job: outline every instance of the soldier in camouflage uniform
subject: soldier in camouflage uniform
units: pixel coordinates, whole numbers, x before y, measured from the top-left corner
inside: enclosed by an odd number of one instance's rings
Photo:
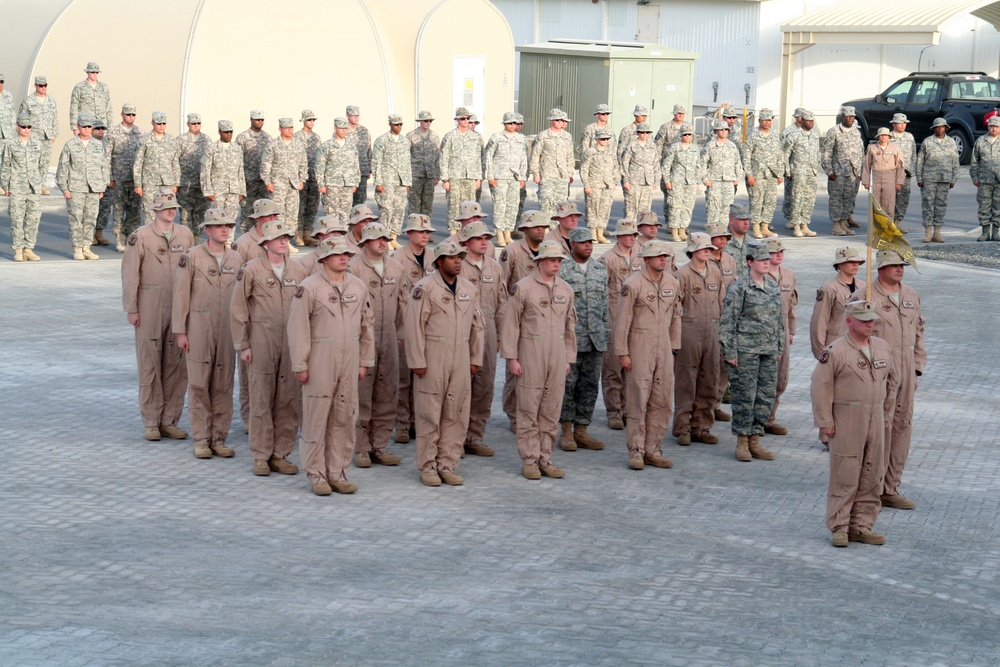
[[[615,151],[612,145],[613,134],[609,128],[600,128],[594,132],[594,144],[584,151],[580,167],[580,176],[586,200],[586,213],[588,226],[594,234],[596,241],[602,243],[612,243],[604,235],[610,216],[614,193],[621,176]]]
[[[353,195],[357,189],[357,184],[361,178],[356,144],[348,138],[349,126],[347,118],[339,117],[334,120],[335,136],[321,145],[317,158],[317,168],[318,190],[322,196],[324,210],[327,215],[337,215],[345,220],[349,218],[352,206]]]
[[[859,188],[864,159],[864,146],[860,132],[855,125],[855,107],[843,106],[839,109],[843,120],[827,132],[822,154],[821,165],[828,178],[829,208],[831,220],[834,224],[833,234],[838,235],[847,235],[848,218],[852,215]]]
[[[389,243],[390,250],[395,250],[401,247],[396,238],[401,232],[407,204],[407,197],[412,186],[410,143],[401,133],[403,122],[402,115],[390,115],[388,119],[389,131],[376,139],[373,150],[372,171],[375,188],[375,198],[379,208],[379,217],[391,236]]]
[[[72,91],[69,106],[69,117],[70,127],[76,128],[78,118],[81,113],[89,113],[93,118],[108,119],[112,118],[112,111],[109,86],[98,80],[101,71],[99,65],[95,62],[89,62],[86,67],[86,79],[76,84]]]
[[[17,115],[27,115],[31,118],[32,135],[38,139],[42,145],[43,151],[43,158],[48,165],[51,161],[51,157],[54,141],[58,135],[57,106],[55,100],[47,94],[47,78],[43,76],[36,76],[34,80],[35,93],[27,95],[21,103]],[[49,194],[48,190],[43,186],[42,195]]]
[[[201,115],[196,113],[188,113],[187,118],[188,132],[178,137],[180,174],[180,185],[177,195],[177,200],[181,208],[181,223],[188,227],[197,239],[201,232],[200,225],[209,206],[209,201],[204,197],[200,178],[202,159],[211,145],[211,140],[201,132]]]
[[[723,308],[719,332],[722,357],[726,361],[730,384],[733,410],[732,431],[737,437],[736,460],[747,462],[753,459],[770,460],[774,458],[774,454],[760,446],[760,438],[764,433],[764,427],[771,414],[776,395],[779,358],[784,346],[785,339],[780,288],[776,282],[766,277],[769,271],[770,255],[765,244],[755,243],[747,247],[748,272],[728,289]]]
[[[225,213],[226,219],[238,221],[240,213],[239,205],[246,195],[246,183],[243,160],[243,151],[232,142],[234,127],[230,120],[219,120],[218,125],[220,140],[211,146],[204,154],[200,169],[201,190],[206,200],[212,203],[213,208],[220,209]],[[233,241],[231,229],[230,243]]]
[[[113,208],[114,198],[114,194],[105,190],[105,196],[100,201],[94,234],[91,245],[109,245],[103,234],[103,230],[106,229]],[[104,150],[107,151],[108,143],[106,139],[107,124],[102,118],[95,118],[92,134],[92,139],[100,142]]]
[[[785,218],[785,225],[787,229],[794,229],[791,219],[791,208],[793,185],[792,180],[788,178],[789,174],[786,162],[786,167],[784,185],[783,208],[783,214]],[[786,127],[781,131],[780,141],[783,148],[786,144],[787,138],[801,127],[801,119],[803,108],[797,107],[793,112],[793,124]]]
[[[358,154],[360,177],[353,195],[352,207],[365,203],[367,199],[367,190],[368,180],[371,174],[372,154],[372,142],[369,130],[365,126],[359,125],[360,113],[359,107],[355,105],[348,105],[345,110],[345,115],[349,125],[348,137],[356,146]]]
[[[73,247],[75,260],[96,260],[100,258],[89,247],[93,237],[100,201],[110,180],[110,162],[101,143],[90,139],[94,121],[90,114],[85,113],[78,116],[77,136],[70,139],[64,146],[60,156],[56,176],[56,184],[63,193],[66,201],[69,218],[70,239]]]
[[[318,245],[319,241],[313,238],[310,232],[317,214],[319,203],[318,183],[316,175],[317,155],[322,142],[320,135],[313,131],[316,121],[316,115],[312,110],[306,109],[301,114],[302,129],[294,133],[294,138],[304,144],[306,150],[308,169],[308,177],[300,196],[298,228],[305,245],[312,246]]]
[[[798,181],[791,191],[791,201],[789,205],[789,220],[794,230],[793,235],[797,237],[817,235],[808,226],[815,206],[816,194],[815,182],[820,165],[819,136],[813,131],[814,121],[813,113],[802,109],[800,119],[801,125],[799,129],[786,135],[783,141],[783,150],[788,167],[787,181]]]
[[[665,207],[672,240],[678,243],[687,239],[687,230],[690,225],[696,198],[701,168],[701,155],[693,140],[694,130],[691,125],[683,125],[680,131],[679,140],[668,144],[661,163],[662,180],[667,193]]]
[[[15,131],[15,112],[14,108],[13,97],[10,92],[4,89],[5,76],[0,73],[0,141],[17,137],[19,133]]]
[[[412,185],[409,196],[409,212],[431,216],[433,207],[434,190],[440,178],[440,137],[429,128],[434,120],[432,112],[424,110],[419,112],[416,120],[420,126],[405,135],[410,143]]]
[[[632,219],[637,217],[639,211],[651,209],[653,191],[661,179],[659,152],[651,136],[652,132],[647,123],[640,123],[636,129],[636,136],[622,152],[621,171],[625,196],[625,217]]]
[[[250,215],[253,211],[253,204],[256,200],[267,198],[268,194],[264,182],[260,178],[260,163],[264,151],[271,141],[271,137],[263,128],[265,118],[263,112],[259,110],[251,110],[250,115],[250,127],[238,135],[235,140],[236,145],[243,151],[243,163],[246,180],[246,196],[242,202],[242,230],[246,231],[255,224]]]
[[[750,134],[740,150],[745,172],[751,212],[752,236],[757,239],[778,236],[770,228],[776,206],[777,188],[783,181],[786,168],[784,155],[778,135],[772,131],[773,113],[770,109],[762,109],[759,114],[759,127]]]
[[[905,174],[905,178],[901,188],[896,191],[894,221],[903,233],[907,233],[900,224],[905,215],[908,208],[911,189],[911,178],[914,172],[916,155],[916,147],[915,140],[912,134],[906,131],[908,120],[904,113],[895,113],[891,120],[892,130],[889,140],[899,148],[902,155]]]
[[[541,211],[550,216],[554,213],[556,204],[566,199],[568,195],[568,187],[573,181],[574,162],[572,138],[566,129],[570,121],[566,113],[554,107],[548,114],[549,128],[536,135],[531,152],[529,171],[538,187],[539,206]]]
[[[647,122],[649,111],[646,106],[637,104],[634,108],[633,113],[634,119],[632,123],[626,126],[620,131],[617,143],[617,155],[620,164],[624,150],[635,137],[636,128],[640,123]]]
[[[166,132],[167,115],[163,112],[153,112],[152,117],[152,132],[142,137],[136,152],[136,156],[133,167],[134,192],[142,198],[142,208],[143,220],[147,222],[153,219],[152,205],[154,196],[162,189],[169,188],[176,192],[180,182],[180,172],[179,159],[180,147],[173,136]]]
[[[495,133],[489,139],[484,150],[485,160],[485,175],[490,187],[493,203],[498,246],[505,247],[514,240],[511,235],[515,225],[518,204],[519,190],[524,187],[527,178],[528,170],[526,143],[524,136],[516,131],[516,114],[506,111],[502,117],[504,131]]]
[[[596,120],[584,128],[579,145],[579,154],[581,161],[588,150],[597,145],[597,139],[596,135],[599,130],[604,130],[610,135],[607,147],[611,151],[613,156],[617,159],[617,140],[609,123],[609,117],[612,112],[608,104],[598,104],[594,113]]]
[[[729,187],[729,182],[736,186],[745,175],[738,146],[728,139],[729,125],[723,121],[716,121],[713,127],[715,138],[704,145],[701,155],[701,178],[706,188],[707,222],[720,222],[725,220],[729,207],[733,202],[735,194],[734,189]]]
[[[668,150],[672,144],[679,140],[686,113],[686,107],[681,104],[675,104],[672,110],[672,119],[659,127],[654,137],[655,142],[659,151],[660,160],[662,164]],[[660,181],[660,189],[664,197],[664,217],[669,226],[670,219],[669,214],[668,190],[664,181]]]
[[[11,235],[15,261],[38,261],[39,257],[33,251],[37,238],[37,232],[41,216],[40,195],[49,164],[44,160],[41,142],[31,135],[31,121],[28,115],[20,115],[17,120],[17,137],[9,139],[0,144],[0,191],[9,198],[8,210],[11,221]]]
[[[483,145],[481,135],[470,128],[469,121],[471,114],[467,108],[459,107],[455,109],[456,128],[445,134],[441,142],[440,163],[440,176],[444,189],[448,195],[448,223],[450,233],[455,231],[459,228],[455,219],[458,215],[460,202],[474,200],[475,190],[481,186]]]
[[[576,448],[603,450],[604,444],[588,434],[587,430],[592,420],[600,382],[603,356],[607,349],[609,334],[608,274],[605,265],[591,258],[595,236],[589,228],[575,228],[570,233],[571,257],[563,262],[557,275],[574,290],[574,304],[577,317],[575,327],[577,355],[567,375],[560,420],[561,428],[560,449],[573,452]]]
[[[143,135],[141,130],[135,125],[136,107],[131,103],[125,103],[122,107],[121,116],[122,122],[109,130],[105,136],[105,144],[111,167],[110,197],[113,201],[114,231],[117,238],[116,248],[120,253],[125,251],[125,241],[141,224],[140,204],[141,200],[135,191],[133,171],[136,153]]]
[[[933,135],[926,138],[922,143],[916,160],[915,171],[916,180],[921,193],[923,224],[925,228],[924,243],[933,242],[944,242],[941,233],[949,191],[954,187],[957,177],[959,158],[957,146],[951,138],[947,136],[947,131],[950,126],[944,118],[936,118],[932,124]]]
[[[308,176],[308,163],[305,145],[294,139],[294,127],[292,117],[279,118],[279,137],[269,143],[261,158],[260,176],[271,199],[278,203],[284,219],[297,228],[299,200],[299,192],[303,189]],[[296,243],[302,245],[301,233],[297,231]],[[295,246],[289,245],[289,252],[296,253]]]
[[[971,179],[977,188],[978,216],[979,222],[982,227],[982,234],[977,241],[1000,241],[1000,140],[1000,116],[992,116],[988,122],[988,134],[979,137],[973,147],[970,171]]]

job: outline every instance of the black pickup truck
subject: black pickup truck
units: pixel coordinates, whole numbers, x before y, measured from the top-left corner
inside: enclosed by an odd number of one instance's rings
[[[871,98],[854,100],[843,103],[855,107],[859,128],[865,140],[873,139],[878,127],[890,127],[890,120],[895,113],[905,113],[909,120],[907,130],[913,134],[918,146],[923,139],[932,134],[930,127],[935,118],[944,117],[951,126],[948,133],[958,144],[961,164],[969,164],[973,142],[986,131],[986,118],[996,114],[1000,101],[1000,86],[996,80],[982,72],[914,72],[889,86],[883,93]]]

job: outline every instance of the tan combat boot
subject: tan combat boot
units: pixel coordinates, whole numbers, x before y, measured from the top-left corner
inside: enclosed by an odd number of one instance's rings
[[[813,237],[817,236],[817,233],[808,228],[808,223],[806,223],[801,225],[801,230],[803,234],[808,237]],[[848,232],[849,234],[853,234],[853,232]]]
[[[839,548],[844,548],[848,546],[849,539],[847,531],[841,530],[833,533],[831,541],[832,546]]]
[[[690,446],[692,442],[692,438],[690,433],[683,433],[676,436],[676,441],[679,446]]]
[[[99,229],[95,231],[94,238],[94,244],[97,245],[105,246],[109,245],[109,241],[105,238],[103,234],[103,230]]]
[[[574,438],[572,422],[562,422],[561,425],[560,448],[564,451],[577,451],[577,443]]]
[[[681,240],[685,242],[689,240],[688,239],[687,230],[684,228],[679,229]]]
[[[357,485],[345,480],[341,480],[335,481],[328,482],[332,490],[339,494],[352,494],[356,492],[358,488]]]
[[[397,427],[394,439],[395,442],[401,444],[407,444],[411,442],[411,440],[408,427]]]
[[[603,244],[610,244],[611,242],[604,235],[604,228],[597,228],[597,233],[598,241]]]
[[[751,234],[753,238],[758,239],[762,239],[763,235],[761,229],[761,223],[752,223]]]
[[[773,435],[783,436],[788,434],[788,429],[782,425],[776,422],[772,422],[764,425],[764,429],[765,433]]]
[[[848,214],[845,224],[847,227],[860,228],[861,226],[860,224],[854,221],[852,214]]]
[[[370,460],[375,463],[385,466],[396,466],[401,462],[401,458],[384,450],[376,450],[370,454]]]
[[[436,471],[430,470],[432,471],[421,472],[420,477],[420,482],[426,486],[435,487],[441,486],[442,481]]]
[[[671,237],[671,241],[679,243],[681,242],[679,231],[679,229],[675,228],[670,228]]]
[[[719,438],[709,431],[705,430],[695,434],[691,437],[693,441],[713,445],[719,443]]]
[[[748,449],[751,456],[758,459],[765,460],[773,460],[776,455],[772,452],[763,448],[760,444],[760,434],[749,435],[748,444]]]
[[[932,242],[943,243],[945,242],[941,234],[941,226],[934,226],[933,235],[931,239]],[[27,250],[25,255],[27,258]]]
[[[976,239],[978,242],[989,241],[990,237],[991,225],[982,225],[982,234]]]
[[[83,249],[79,247],[74,247],[73,252],[73,260],[78,261],[84,261]],[[986,240],[988,240],[988,231],[986,236],[987,236]],[[985,228],[988,230],[988,226]]]
[[[802,226],[797,224],[793,226],[793,236],[796,237],[803,237]]]
[[[101,258],[97,254],[91,251],[89,247],[84,246],[81,249],[83,256],[86,260],[98,260]]]
[[[13,261],[18,262],[23,262],[25,258],[24,259],[23,248],[14,248],[14,256]]]
[[[933,232],[933,226],[927,225],[925,228],[925,234],[922,240],[923,243],[928,243],[932,242]]]
[[[158,427],[146,427],[144,431],[144,436],[146,440],[151,441],[161,441],[161,436],[160,431]]]
[[[125,244],[127,240],[122,232],[116,232],[116,251],[119,253],[125,253]]]
[[[565,477],[565,471],[562,469],[550,463],[548,464],[539,464],[538,469],[539,467],[540,474],[546,477],[557,479]]]
[[[720,408],[716,408],[714,411],[714,417],[715,421],[724,422],[728,422],[732,421],[732,415],[725,411]]]
[[[30,261],[39,261],[40,257],[34,253],[32,248],[23,248],[23,256],[25,260]]]
[[[633,470],[643,470],[645,466],[644,459],[643,455],[638,452],[630,452],[629,458],[628,467]]]
[[[541,480],[541,472],[537,464],[532,464],[524,463],[522,466],[522,475],[525,479],[532,480]]]
[[[326,480],[321,480],[311,485],[311,489],[314,494],[320,496],[328,496],[332,494],[332,490],[329,484]]]
[[[185,439],[188,437],[188,433],[182,429],[178,428],[175,424],[169,424],[167,425],[161,425],[159,428],[161,435],[172,439]]]
[[[256,476],[268,476],[272,473],[269,465],[267,461],[262,459],[255,459],[253,465],[253,474]]]
[[[856,532],[848,532],[848,538],[850,542],[859,542],[871,545],[885,545],[886,539],[884,535],[875,533],[867,528],[863,528]]]
[[[295,244],[299,246],[305,245],[305,243],[303,235],[303,231],[297,230],[295,236]]]
[[[833,221],[832,234],[835,236],[847,236],[847,230],[840,227],[845,224],[841,221]]]
[[[286,475],[293,475],[299,473],[299,468],[284,458],[280,458],[272,455],[272,456],[267,462],[267,464],[271,470]]]
[[[750,462],[753,458],[749,450],[749,436],[743,436],[741,435],[737,437],[737,443],[735,452],[735,456],[738,461],[745,462]]]
[[[311,246],[318,246],[320,242],[313,236],[309,230],[305,230],[303,233],[303,239],[306,245]]]
[[[604,443],[590,436],[587,431],[587,425],[574,425],[573,438],[577,446],[584,449],[593,450],[604,450]]]
[[[196,442],[193,447],[194,457],[201,459],[210,459],[213,455],[212,451],[208,443],[204,442]]]
[[[643,457],[643,462],[644,464],[659,468],[672,468],[672,461],[669,459],[664,457],[659,453],[655,453],[653,454],[645,454]]]
[[[495,453],[493,449],[484,443],[466,443],[464,446],[464,450],[465,454],[484,457],[492,457]]]
[[[769,238],[777,238],[778,234],[774,232],[769,223],[761,223],[761,231],[764,237]]]
[[[213,442],[209,445],[211,450],[214,455],[224,458],[229,458],[235,456],[235,451],[231,448],[225,445],[223,441],[218,442]]]
[[[497,246],[502,248],[507,246],[506,234],[506,230],[498,230],[496,236]]]
[[[354,463],[355,467],[362,468],[370,468],[372,464],[370,454],[367,452],[356,452],[354,459]]]

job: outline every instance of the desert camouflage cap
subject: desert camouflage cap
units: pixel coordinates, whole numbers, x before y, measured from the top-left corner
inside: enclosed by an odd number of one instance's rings
[[[345,115],[349,116],[356,115],[360,115],[360,110],[359,106],[355,105],[347,105],[345,109]]]
[[[847,303],[845,309],[845,317],[849,317],[856,320],[863,321],[872,321],[880,319],[879,315],[876,313],[874,304],[870,301],[856,300]]]
[[[686,250],[687,254],[690,255],[700,250],[707,249],[714,249],[715,247],[711,242],[711,238],[708,234],[699,232],[694,232],[688,235],[688,244]]]
[[[837,248],[835,252],[835,259],[832,265],[835,267],[842,263],[849,261],[856,261],[860,264],[864,264],[865,260],[862,256],[860,250],[857,248],[849,246],[843,246]]]
[[[281,215],[282,209],[274,200],[263,198],[256,200],[253,204],[253,211],[248,217],[255,219],[273,215]]]
[[[706,222],[706,233],[713,238],[723,236],[728,237],[732,237],[732,234],[728,227],[728,223],[719,221]]]
[[[34,79],[34,84],[37,85],[47,85],[47,77],[43,75],[44,76],[35,76]]]
[[[159,211],[174,208],[181,208],[177,202],[176,195],[171,188],[167,188],[154,193],[152,209],[154,211]]]
[[[197,124],[203,122],[199,113],[188,113],[187,116],[187,123]]]
[[[17,124],[23,128],[27,128],[31,127],[32,123],[31,116],[28,114],[19,114],[16,120]]]
[[[483,211],[481,206],[478,202],[472,201],[464,201],[460,203],[459,212],[455,219],[457,221],[463,221],[475,217],[484,218],[488,217]]]
[[[219,120],[218,123],[218,130],[221,132],[230,132],[234,131],[233,121],[227,120]]]
[[[641,258],[649,258],[661,256],[673,256],[674,254],[672,249],[667,242],[658,240],[651,240],[644,245],[640,254]]]
[[[472,115],[470,111],[467,107],[462,106],[455,108],[454,115],[454,119],[462,118],[466,118]]]
[[[891,133],[889,129],[885,127],[880,127],[877,131],[875,136],[877,137],[885,135],[891,137]]]
[[[564,201],[556,204],[556,208],[554,213],[551,217],[552,220],[573,216],[581,216],[582,214],[579,210],[575,202],[569,201]]]
[[[329,237],[322,240],[316,250],[316,256],[318,260],[322,260],[332,255],[341,254],[355,255],[357,251],[349,245],[344,237]]]
[[[768,108],[764,108],[759,111],[758,116],[759,120],[773,120],[774,116],[774,112]]]
[[[840,107],[839,111],[839,115],[846,117],[856,117],[856,112],[855,107],[849,105],[845,105]]]
[[[578,227],[570,231],[569,236],[570,243],[577,243],[592,242],[595,240],[592,231],[586,227]]]
[[[937,117],[939,118],[935,118],[931,125],[931,128],[940,127],[944,127],[948,128],[950,125],[945,118],[941,117]]]
[[[649,116],[649,111],[647,107],[643,105],[637,104],[634,108],[633,112],[633,116]]]
[[[459,230],[459,239],[463,244],[472,239],[487,236],[491,238],[495,236],[484,223],[480,221],[475,221],[463,227]]]
[[[742,205],[734,204],[730,205],[729,216],[731,218],[742,220],[747,220],[751,219],[751,214],[749,208]]]
[[[126,114],[135,114],[137,111],[137,106],[133,103],[124,103],[121,108],[121,113]]]
[[[536,263],[544,259],[556,258],[565,260],[567,256],[565,252],[565,246],[560,242],[552,240],[548,240],[542,242],[539,246],[538,251],[534,259]]]
[[[637,226],[648,225],[661,226],[658,216],[654,211],[648,210],[639,212],[638,217],[636,222]]]
[[[349,124],[347,119],[343,117],[336,117],[334,120],[334,127],[337,128],[345,129],[349,128]]]
[[[903,113],[895,113],[892,117],[890,123],[895,124],[901,123],[904,124],[909,123],[907,116]]]
[[[730,105],[725,108],[722,113],[722,118],[738,118],[740,115],[736,108]]]
[[[877,270],[887,266],[894,266],[899,265],[904,266],[908,266],[911,264],[906,260],[897,252],[890,250],[879,250],[876,254],[876,264]]]
[[[612,113],[609,104],[598,104],[594,112],[594,115],[599,114],[608,114]]]
[[[317,236],[321,234],[328,234],[337,232],[341,232],[345,234],[349,232],[349,227],[346,221],[339,214],[330,214],[317,218],[314,222],[311,231],[312,236]]]
[[[230,225],[235,226],[235,220],[233,216],[227,216],[225,210],[220,208],[211,208],[205,211],[203,221],[199,224],[199,228],[203,229],[209,226],[226,226]]]
[[[502,119],[502,124],[512,124],[517,122],[516,118],[518,118],[514,112],[504,112]]]
[[[94,116],[87,112],[82,112],[78,114],[77,125],[80,127],[93,127],[95,120]]]
[[[766,244],[762,242],[752,242],[746,244],[746,254],[748,258],[757,261],[770,260],[770,253]]]
[[[392,236],[386,227],[386,226],[378,222],[373,222],[364,226],[359,244],[360,245],[370,241],[378,239],[391,240]]]
[[[250,111],[250,120],[264,120],[265,116],[263,111],[255,109]]]
[[[439,258],[443,257],[458,256],[464,256],[467,254],[465,249],[457,243],[450,240],[446,240],[434,248],[433,257],[435,261]]]
[[[518,229],[525,229],[535,227],[550,227],[550,222],[547,216],[542,211],[536,210],[524,211],[521,216],[518,226]]]
[[[100,73],[101,71],[99,64],[96,62],[92,61],[87,63],[86,67],[85,72],[90,73]]]
[[[160,111],[153,112],[151,119],[153,123],[159,124],[163,124],[167,122],[167,113]]]
[[[396,114],[392,114],[388,116],[388,125],[403,125],[403,119],[401,115]]]
[[[683,104],[675,104],[672,110],[672,114],[687,114],[686,108]]]
[[[279,128],[285,129],[294,127],[294,120],[290,117],[280,117],[278,123]]]
[[[268,241],[274,240],[283,236],[294,237],[296,233],[294,226],[280,219],[265,222],[261,230],[261,238],[259,242],[261,245]]]
[[[314,111],[310,109],[305,109],[301,112],[300,121],[314,120],[318,119]]]
[[[412,213],[407,216],[407,223],[404,232],[417,231],[427,231],[431,232],[435,231],[432,225],[430,217],[424,214]]]
[[[370,206],[365,204],[360,204],[353,207],[351,212],[351,216],[348,221],[351,225],[364,221],[376,221],[380,219],[374,212]]]
[[[642,122],[637,125],[635,130],[637,134],[646,133],[651,133],[652,131],[649,124],[646,122]]]
[[[416,121],[433,121],[435,116],[429,111],[425,110],[421,110],[417,115]]]
[[[567,114],[562,110],[558,108],[551,108],[548,114],[547,120],[552,121],[556,120],[569,122],[570,120]]]
[[[767,239],[767,244],[768,252],[772,254],[785,251],[786,249],[783,244],[780,238],[772,238]]]
[[[608,234],[614,236],[638,235],[638,231],[636,221],[631,219],[623,218],[616,221],[615,229]]]

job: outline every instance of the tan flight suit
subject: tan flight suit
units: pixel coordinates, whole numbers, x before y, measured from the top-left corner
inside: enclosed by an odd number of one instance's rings
[[[358,406],[358,376],[360,367],[374,365],[373,316],[365,283],[356,277],[346,273],[342,285],[334,285],[324,270],[306,277],[294,291],[288,319],[288,340],[291,372],[308,371],[308,382],[302,386],[302,431],[300,457],[310,483],[343,481],[354,452]]]
[[[891,422],[891,431],[887,434],[884,465],[885,474],[883,495],[898,495],[903,471],[910,448],[912,436],[912,422],[917,376],[923,374],[927,361],[927,356],[923,341],[924,323],[919,296],[913,288],[901,283],[899,293],[890,296],[876,279],[872,286],[872,302],[881,319],[875,321],[874,334],[888,343],[892,351],[898,386],[893,398],[893,412]]]
[[[287,320],[293,294],[306,276],[304,269],[294,260],[285,259],[283,277],[278,278],[265,254],[243,266],[238,273],[231,306],[231,333],[236,352],[251,348],[252,360],[248,366],[250,423],[249,442],[253,459],[267,461],[272,458],[285,458],[293,451],[301,416],[301,386],[292,373],[287,336]]]
[[[385,452],[394,426],[398,400],[399,376],[399,334],[403,325],[403,311],[410,292],[402,265],[388,255],[383,257],[384,266],[383,275],[379,275],[362,251],[351,259],[348,270],[365,284],[369,294],[368,300],[374,315],[374,366],[358,384],[359,402],[356,445],[356,452]]]
[[[631,275],[642,270],[644,266],[643,260],[638,255],[639,244],[634,245],[631,254],[627,254],[617,243],[597,260],[606,267],[608,279],[609,333],[607,352],[603,355],[601,380],[604,403],[608,419],[623,417],[624,372],[614,351],[614,332],[622,283]]]
[[[708,260],[717,267],[722,275],[723,285],[723,299],[724,301],[725,291],[738,279],[737,268],[735,260],[728,252],[721,251],[721,257],[717,258],[712,254]],[[725,394],[729,387],[728,374],[725,360],[721,358],[720,353],[718,380],[716,395],[715,407],[719,407]]]
[[[781,296],[783,321],[786,336],[791,336],[795,333],[797,321],[795,313],[795,309],[798,303],[798,296],[795,275],[791,270],[782,265],[779,269],[779,273],[777,277],[770,273],[767,275],[778,282]],[[778,371],[775,403],[766,425],[774,424],[780,399],[788,384],[790,365],[790,345],[783,345],[782,350],[778,363]]]
[[[407,360],[404,341],[404,331],[400,327],[398,334],[400,344],[399,351],[399,384],[396,417],[396,431],[406,431],[413,426],[413,408],[412,375]],[[431,275],[434,271],[432,260],[432,251],[428,250],[430,243],[425,249],[423,256],[424,266],[419,262],[410,248],[409,244],[405,244],[391,255],[402,264],[406,276],[407,290],[406,298],[408,298],[415,284],[424,277]]]
[[[316,251],[314,251],[309,253],[301,254],[296,257],[297,260],[308,275],[322,271],[322,264],[318,261]]]
[[[563,237],[558,226],[545,233],[547,234],[543,237],[543,241],[557,241],[567,254],[571,254],[571,248],[569,244],[568,238]]]
[[[847,530],[854,534],[873,527],[881,506],[880,500],[883,478],[883,447],[886,430],[885,422],[891,419],[896,382],[891,349],[887,342],[874,336],[870,338],[870,361],[849,335],[843,335],[822,351],[812,377],[811,392],[815,425],[820,428],[835,427],[835,435],[829,439],[830,469],[826,524],[832,532]]]
[[[576,317],[573,289],[562,279],[555,277],[552,285],[545,285],[537,271],[518,282],[504,309],[504,326],[501,332],[500,351],[504,359],[518,359],[523,372],[517,383],[516,435],[518,451],[523,463],[542,467],[551,466],[551,456],[558,433],[567,373],[567,364],[575,363],[577,350],[575,331]]]
[[[478,292],[472,284],[458,276],[454,294],[438,272],[419,281],[412,291],[405,309],[404,330],[407,359],[411,368],[426,368],[424,377],[414,376],[413,390],[417,441],[416,445],[417,465],[421,473],[455,471],[462,455],[469,422],[471,377],[471,365],[482,366],[484,341],[482,318],[478,306]]]
[[[151,223],[141,227],[129,237],[121,264],[123,307],[126,313],[139,313],[139,326],[135,328],[135,334],[139,387],[139,406],[145,428],[153,428],[176,424],[182,413],[187,382],[187,373],[182,351],[177,346],[171,331],[172,299],[174,278],[179,269],[179,259],[194,243],[193,235],[187,227],[174,223],[169,241]]]
[[[515,285],[523,278],[535,271],[536,267],[534,259],[536,253],[531,251],[526,239],[522,238],[510,244],[500,253],[499,261],[503,270],[503,282],[508,294],[512,293]],[[516,422],[517,399],[516,390],[518,379],[505,370],[505,380],[502,395],[502,406],[505,413],[512,424]]]
[[[668,431],[673,404],[674,379],[673,368],[673,351],[681,345],[681,330],[679,286],[677,279],[665,272],[660,282],[653,282],[645,269],[625,279],[621,289],[615,332],[615,354],[631,356],[632,370],[626,372],[625,386],[626,414],[636,416],[627,420],[626,427],[627,446],[630,456],[655,456],[661,454],[661,445]]]
[[[853,293],[849,286],[842,282],[839,274],[825,283],[818,289],[810,323],[810,343],[813,356],[818,359],[824,349],[847,331],[845,317],[845,306],[850,300],[864,300],[866,286],[864,281],[855,276]]]
[[[239,253],[241,257],[243,265],[260,256],[267,254],[260,242],[261,236],[255,225],[244,233],[232,244],[231,249]],[[241,359],[237,358],[239,382],[239,401],[241,420],[247,428],[250,422],[249,396],[249,372],[246,365]]]
[[[714,262],[706,262],[706,274],[702,277],[689,262],[679,270],[676,278],[679,284],[678,299],[682,307],[680,349],[674,360],[675,389],[673,435],[690,434],[696,435],[709,431],[714,423],[714,414],[720,364],[719,325],[725,293],[721,271]]]
[[[483,444],[486,426],[490,416],[495,383],[498,347],[498,337],[503,319],[503,309],[509,297],[502,281],[503,273],[500,263],[491,256],[485,255],[481,268],[474,265],[466,255],[462,262],[460,275],[471,283],[479,291],[479,308],[482,315],[484,340],[483,363],[471,382],[471,398],[469,428],[463,444]]]
[[[241,265],[241,257],[234,251],[225,249],[220,269],[219,259],[208,251],[207,245],[203,243],[189,250],[179,261],[180,268],[175,279],[172,313],[172,331],[174,335],[187,334],[189,341],[189,351],[186,355],[189,415],[195,445],[223,445],[229,433],[233,411],[233,386],[236,355],[232,346],[229,310],[237,273]]]
[[[861,174],[861,183],[870,184],[871,193],[889,218],[893,218],[895,214],[896,186],[904,184],[906,177],[904,159],[897,144],[889,143],[886,147],[882,147],[877,144],[870,145],[867,150]]]

